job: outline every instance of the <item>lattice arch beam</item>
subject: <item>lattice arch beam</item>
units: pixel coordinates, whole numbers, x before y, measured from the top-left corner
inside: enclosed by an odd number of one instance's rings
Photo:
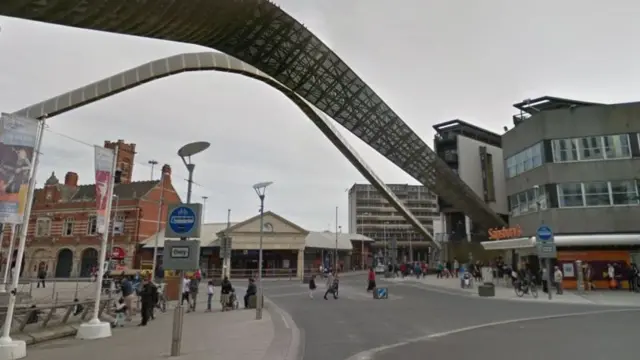
[[[249,77],[263,82],[278,90],[295,103],[336,147],[409,223],[413,225],[424,238],[430,240],[439,248],[439,243],[433,241],[433,235],[411,212],[373,171],[337,131],[327,116],[282,84],[255,68],[230,56],[220,53],[207,52],[176,55],[150,62],[82,87],[14,112],[16,114],[36,118],[47,115],[47,119],[111,96],[152,81],[185,72],[202,71],[216,71],[234,73]]]

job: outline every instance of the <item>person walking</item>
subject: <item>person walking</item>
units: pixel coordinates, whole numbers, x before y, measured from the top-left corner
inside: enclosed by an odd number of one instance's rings
[[[309,298],[312,299],[313,299],[313,292],[314,292],[316,288],[315,277],[316,277],[315,275],[311,275],[311,277],[309,281]]]
[[[372,291],[375,289],[376,285],[376,276],[373,268],[372,266],[369,270],[368,275],[368,279],[367,292]]]
[[[123,272],[120,286],[123,298],[125,303],[126,309],[126,321],[131,321],[132,317],[133,307],[134,300],[136,295],[132,284],[128,277],[124,276]]]
[[[138,326],[146,326],[148,322],[151,315],[151,311],[153,307],[153,289],[151,283],[146,279],[144,279],[142,287],[140,292],[141,310],[141,322]]]
[[[190,281],[189,277],[185,274],[182,280],[181,293],[182,291],[181,300],[181,305],[183,305],[186,300],[188,305],[189,303],[189,297]]]
[[[200,282],[196,276],[195,276],[190,280],[189,285],[189,294],[190,311],[195,311],[196,309],[196,304],[199,286],[199,282]]]
[[[563,293],[563,274],[559,267],[555,265],[554,272],[554,281],[558,295],[562,295]]]
[[[339,282],[337,273],[336,273],[332,275],[334,276],[330,276],[332,279],[331,285],[328,287],[324,295],[324,300],[328,300],[327,296],[329,293],[333,294],[334,299],[338,299],[338,296]]]

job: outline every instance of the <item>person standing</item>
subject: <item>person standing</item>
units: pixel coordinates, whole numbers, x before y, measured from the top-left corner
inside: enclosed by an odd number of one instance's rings
[[[38,277],[37,288],[41,288],[40,287],[41,284],[43,289],[44,288],[46,287],[45,279],[47,274],[46,275],[46,270],[44,266],[41,266],[38,271]]]
[[[133,286],[130,280],[123,273],[122,276],[123,276],[120,287],[121,287],[122,296],[125,302],[126,309],[126,321],[131,321],[132,317],[133,305],[135,297],[135,294]]]
[[[311,275],[311,277],[309,281],[309,298],[312,299],[313,299],[313,293],[316,288],[315,277],[316,277],[315,275]]]
[[[372,291],[374,290],[376,286],[375,277],[375,272],[372,266],[369,270],[368,275],[368,281],[367,292]]]
[[[554,280],[558,296],[563,294],[563,274],[559,267],[555,265],[554,272]]]
[[[213,280],[209,280],[208,282],[207,289],[207,310],[206,308],[205,312],[211,312],[212,310],[212,300],[214,293],[214,285]]]
[[[191,312],[196,310],[196,305],[197,297],[199,286],[199,281],[195,276],[190,280],[189,285],[189,297],[190,308]]]
[[[138,326],[146,326],[151,315],[151,311],[153,306],[153,289],[151,283],[146,279],[144,279],[142,287],[140,292],[141,310],[141,322]]]
[[[188,305],[189,303],[189,296],[190,280],[188,276],[186,275],[185,274],[182,280],[182,286],[181,293],[182,291],[181,300],[181,305],[183,305],[186,300]]]

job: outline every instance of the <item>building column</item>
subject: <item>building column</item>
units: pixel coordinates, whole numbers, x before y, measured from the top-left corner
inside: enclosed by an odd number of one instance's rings
[[[297,255],[297,275],[296,273],[297,278],[302,279],[304,276],[304,249],[299,249]]]

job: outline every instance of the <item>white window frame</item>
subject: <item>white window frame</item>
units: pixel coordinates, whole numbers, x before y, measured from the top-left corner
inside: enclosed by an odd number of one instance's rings
[[[583,203],[584,207],[592,208],[603,207],[611,207],[613,203],[612,198],[610,181],[592,181],[588,182],[582,182],[581,185],[583,197]],[[587,196],[586,190],[587,186],[585,186],[585,185],[591,183],[605,183],[607,188],[609,204],[593,205],[588,205],[587,200],[588,194]]]
[[[612,206],[620,207],[621,206],[636,206],[640,205],[640,192],[638,186],[638,181],[634,179],[635,180],[614,180],[608,181],[608,185],[610,194],[610,198]],[[625,204],[615,204],[614,201],[612,182],[624,182],[628,181],[632,182],[632,187],[633,185],[636,201],[635,203]]]
[[[584,187],[582,183],[578,183],[580,186],[582,202],[582,205],[578,206],[562,206],[561,198],[565,198],[564,197],[562,189],[562,186],[568,184],[575,184],[577,183],[575,182],[569,182],[565,183],[557,184],[556,187],[557,194],[558,200],[558,208],[584,208],[586,204],[585,194]]]
[[[629,134],[623,134],[613,134],[588,136],[573,138],[564,138],[551,140],[553,163],[559,163],[583,162],[598,161],[607,161],[628,159],[632,159],[631,144]],[[608,157],[605,145],[605,138],[608,137],[616,137],[614,136],[626,137],[629,153],[627,156],[619,157]],[[582,152],[584,148],[582,145],[583,139],[587,138],[599,138],[600,152],[602,154],[602,158],[587,159],[583,159]],[[568,141],[575,141],[577,157],[575,160],[561,160],[557,151],[561,151],[556,147],[556,141]],[[639,143],[640,141],[640,133],[637,134]]]
[[[89,235],[96,235],[97,233],[98,228],[97,227],[97,215],[90,215],[87,222],[86,234]],[[92,232],[92,223],[95,223],[95,225]]]
[[[114,217],[114,220],[111,226],[112,226],[112,234],[115,235],[120,235],[124,234],[125,226],[125,216],[123,215],[118,215]],[[123,223],[122,224],[122,226],[121,231],[116,231],[115,224],[119,222]]]
[[[36,223],[35,236],[38,237],[43,237],[50,236],[51,234],[52,223],[51,218],[41,217],[43,218],[37,218]],[[41,227],[40,224],[44,222],[46,222],[46,229],[43,234],[40,231]]]
[[[61,236],[65,237],[69,237],[74,235],[75,225],[75,219],[73,218],[66,218],[63,223],[62,232]],[[71,233],[69,234],[67,234],[67,225],[69,225],[70,223],[71,229]]]
[[[636,206],[640,205],[640,191],[638,181],[634,179],[635,180],[618,180],[596,181],[592,182],[606,182],[607,186],[609,201],[609,205],[587,205],[587,197],[585,184],[587,184],[590,182],[579,182],[580,186],[582,198],[583,206],[562,206],[560,200],[562,196],[561,193],[561,189],[562,185],[569,184],[573,183],[573,182],[558,184],[557,183],[556,188],[558,199],[558,208],[596,208],[613,207]],[[629,204],[615,204],[613,199],[612,182],[622,182],[625,181],[632,181],[634,186],[636,196],[639,200],[635,203]]]
[[[544,153],[543,142],[538,142],[509,157],[505,160],[506,174],[506,178],[512,178],[541,166],[544,165]],[[539,163],[536,163],[535,159],[539,158]],[[537,146],[540,151],[535,151]]]

